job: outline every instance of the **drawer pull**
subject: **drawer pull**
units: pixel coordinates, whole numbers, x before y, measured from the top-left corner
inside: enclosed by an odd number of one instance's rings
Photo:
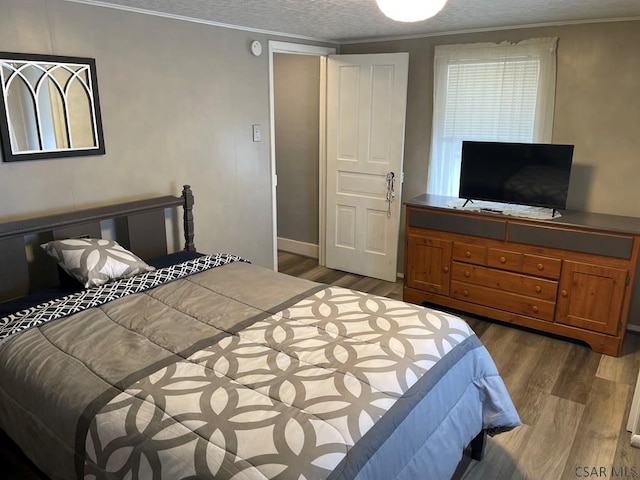
[[[505,264],[506,262],[506,258],[503,256],[502,255],[499,259],[500,263]]]
[[[538,307],[534,305],[532,308],[532,309],[534,313],[538,313],[539,312],[539,308]]]
[[[469,278],[471,274],[470,275],[470,271],[466,270],[464,272],[464,276],[465,278]]]
[[[542,263],[538,263],[536,266],[539,271],[543,271],[544,269],[544,265]]]
[[[469,294],[468,290],[463,290],[463,296],[467,297]]]
[[[443,272],[446,273],[450,272],[449,271],[449,267],[448,266],[444,266],[443,268]]]
[[[537,293],[541,293],[542,289],[542,287],[538,285],[536,285],[535,290]]]
[[[568,294],[567,290],[563,290],[565,289],[561,290],[561,296],[563,297],[567,297],[568,295]]]
[[[467,250],[464,254],[466,258],[470,258],[471,256],[471,252]]]

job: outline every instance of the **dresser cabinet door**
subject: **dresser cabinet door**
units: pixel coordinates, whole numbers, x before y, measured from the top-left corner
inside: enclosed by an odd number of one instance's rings
[[[618,333],[626,286],[628,270],[565,261],[562,268],[557,304],[556,317],[557,322],[598,332],[614,335]]]
[[[449,295],[451,268],[452,241],[443,240],[413,235],[407,235],[407,269],[408,273],[407,286],[425,291],[442,295]]]

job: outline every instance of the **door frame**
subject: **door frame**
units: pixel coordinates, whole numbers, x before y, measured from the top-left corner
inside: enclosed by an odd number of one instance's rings
[[[320,57],[320,88],[319,103],[320,107],[319,136],[319,235],[318,243],[319,264],[324,266],[326,245],[325,241],[326,221],[325,215],[326,201],[326,93],[327,80],[326,69],[328,55],[333,55],[337,53],[337,47],[326,47],[268,40],[269,66],[269,103],[270,125],[271,188],[273,261],[273,269],[278,270],[277,225],[277,202],[276,189],[277,185],[276,168],[275,129],[274,69],[273,61],[275,53],[314,55]]]

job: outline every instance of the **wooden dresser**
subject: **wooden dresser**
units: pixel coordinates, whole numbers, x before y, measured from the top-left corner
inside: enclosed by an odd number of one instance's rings
[[[638,312],[635,303],[640,299],[635,282],[640,246],[640,220],[636,218],[568,211],[563,211],[561,217],[553,220],[532,220],[492,213],[457,210],[447,207],[448,197],[422,195],[406,203],[406,227],[404,301],[416,303],[427,302],[546,332],[585,341],[597,352],[616,356],[620,355],[630,311]]]

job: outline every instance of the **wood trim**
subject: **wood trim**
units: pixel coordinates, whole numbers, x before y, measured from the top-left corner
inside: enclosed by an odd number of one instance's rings
[[[86,209],[33,218],[0,224],[0,239],[18,236],[50,230],[55,230],[67,226],[120,217],[156,209],[163,209],[178,206],[182,206],[184,201],[181,197],[166,196],[155,198],[118,204],[108,206]]]
[[[184,251],[197,251],[194,242],[194,228],[193,213],[194,197],[190,185],[184,185],[182,195],[184,237],[185,241]]]
[[[326,243],[325,234],[326,228],[324,210],[326,190],[326,180],[325,176],[326,166],[326,58],[330,55],[335,55],[338,50],[334,47],[326,47],[269,40],[268,44],[269,58],[269,111],[271,128],[270,133],[271,170],[271,205],[273,245],[273,268],[277,271],[278,261],[277,234],[276,159],[275,130],[275,119],[274,78],[273,57],[274,53],[302,54],[318,56],[321,61],[320,93],[319,98],[320,103],[319,146],[319,203],[320,207],[319,214],[319,265],[325,265],[325,247]]]
[[[631,440],[631,446],[640,447],[640,372],[639,374],[636,383],[628,420],[626,430],[632,433]]]
[[[319,249],[318,245],[313,244],[280,237],[278,237],[277,240],[278,249],[283,251],[293,253],[307,257],[318,259],[319,255]]]

